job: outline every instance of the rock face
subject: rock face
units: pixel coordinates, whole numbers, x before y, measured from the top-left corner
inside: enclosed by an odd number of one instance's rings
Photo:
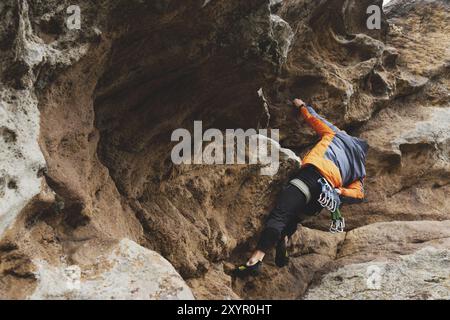
[[[193,298],[178,272],[197,298],[342,299],[367,298],[448,298],[448,264],[450,204],[449,116],[450,102],[449,1],[393,0],[382,12],[380,29],[368,30],[366,9],[371,5],[381,6],[382,0],[324,0],[134,1],[79,1],[80,29],[69,30],[67,18],[74,19],[70,1],[6,0],[0,4],[0,258],[0,298],[87,298],[127,298],[146,299]],[[329,216],[325,213],[306,222],[293,237],[291,264],[278,270],[269,259],[260,278],[243,281],[230,278],[230,270],[249,253],[280,188],[299,167],[299,159],[317,139],[293,111],[289,101],[296,96],[312,102],[319,111],[343,129],[368,141],[371,149],[367,162],[366,203],[343,208],[349,232],[335,236],[327,232]],[[193,132],[194,120],[201,120],[204,129],[280,129],[281,163],[276,176],[260,175],[261,165],[173,165],[171,133],[181,127]],[[366,269],[373,265],[384,271],[381,286],[358,293],[368,283]],[[79,288],[67,281],[80,274]],[[412,276],[396,281],[400,272]]]
[[[440,222],[432,221],[411,221],[402,222],[375,223],[347,232],[345,239],[335,259],[319,272],[304,299],[450,299],[449,282],[449,271],[450,225],[449,221]],[[319,277],[324,274],[323,280]]]
[[[418,300],[425,299],[449,299],[450,295],[448,271],[450,264],[450,250],[439,250],[429,247],[409,255],[401,256],[396,262],[375,262],[356,264],[350,264],[326,275],[322,280],[321,285],[310,290],[304,299],[370,299],[397,300],[414,299]]]
[[[100,255],[92,266],[68,266],[63,269],[47,265],[44,261],[35,261],[38,268],[36,275],[38,282],[37,286],[30,298],[35,299],[158,299],[193,299],[193,295],[171,264],[157,253],[144,248],[129,240],[125,239],[117,244],[109,255]]]
[[[43,176],[41,171],[45,166],[45,160],[38,143],[40,117],[39,119],[38,102],[33,90],[19,90],[2,86],[0,93],[0,147],[2,151],[0,157],[0,234],[4,233],[30,199],[39,193],[41,185],[39,175]],[[14,53],[16,53],[16,66],[12,66],[20,69],[25,73],[43,60],[44,49],[34,40],[28,15],[28,3],[23,3],[16,8],[16,12],[20,12],[19,16],[14,17],[6,15],[5,23],[1,27],[2,36],[8,31],[10,21],[15,19],[16,31],[14,42]],[[5,71],[5,66],[8,61],[3,53],[1,57],[2,75]],[[32,86],[29,79],[25,79],[19,86]],[[2,4],[2,15],[5,15],[5,4]],[[9,39],[2,39],[4,43]]]

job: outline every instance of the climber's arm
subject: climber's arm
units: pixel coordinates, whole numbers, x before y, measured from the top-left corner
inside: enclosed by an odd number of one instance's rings
[[[307,106],[301,99],[294,100],[294,105],[298,107],[303,117],[308,124],[321,136],[328,134],[333,134],[339,131],[339,129],[331,123],[316,113],[316,111],[309,105]]]
[[[363,202],[364,198],[364,184],[363,179],[358,179],[347,186],[345,187],[338,188],[340,195],[340,196],[342,203],[352,204],[356,203],[360,203]]]

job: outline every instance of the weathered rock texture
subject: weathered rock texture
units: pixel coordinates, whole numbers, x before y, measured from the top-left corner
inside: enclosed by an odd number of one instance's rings
[[[450,5],[446,0],[391,1],[382,16],[381,30],[367,30],[367,6],[381,4],[382,0],[236,0],[78,1],[82,16],[81,30],[70,30],[65,26],[69,1],[5,0],[0,5],[0,292],[0,298],[191,298],[190,290],[179,280],[178,271],[198,298],[302,298],[311,285],[307,298],[448,298],[448,266],[450,203],[449,119]],[[203,120],[203,128],[279,128],[281,146],[303,155],[316,139],[288,103],[295,96],[313,102],[317,109],[344,130],[367,139],[371,148],[366,183],[367,203],[343,209],[350,232],[334,236],[326,231],[329,223],[327,213],[305,223],[293,238],[291,264],[279,270],[268,260],[261,278],[242,281],[230,278],[231,268],[248,254],[281,186],[300,167],[296,158],[283,156],[280,170],[276,176],[260,176],[260,165],[173,165],[170,159],[172,130],[179,128],[193,129],[193,120]],[[365,268],[374,263],[381,265],[390,284],[367,294],[355,292],[364,284]],[[72,265],[81,267],[80,289],[67,291],[62,272]],[[405,291],[397,292],[394,279],[402,271],[412,278],[397,282]],[[414,279],[413,275],[426,265],[428,274]],[[327,294],[334,285],[340,288],[334,295]],[[171,262],[175,271],[155,251]]]
[[[400,256],[397,262],[375,262],[356,264],[350,264],[326,275],[323,279],[321,285],[310,290],[304,299],[381,299],[385,300],[426,299],[450,299],[450,281],[448,275],[450,264],[449,250],[439,250],[428,247],[410,255]]]
[[[146,249],[129,240],[124,239],[114,246],[111,253],[106,255],[101,251],[97,251],[100,255],[92,265],[86,265],[66,266],[65,268],[50,266],[44,261],[34,261],[38,268],[36,275],[39,283],[30,298],[35,299],[157,299],[194,299],[191,291],[170,263],[155,252]]]

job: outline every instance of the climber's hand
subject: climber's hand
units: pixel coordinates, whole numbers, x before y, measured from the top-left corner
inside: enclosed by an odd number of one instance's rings
[[[306,106],[305,102],[303,100],[296,98],[298,99],[294,99],[293,102],[294,106],[299,109],[304,106]]]
[[[336,193],[339,195],[343,194],[342,193],[340,189],[336,188],[335,189]]]

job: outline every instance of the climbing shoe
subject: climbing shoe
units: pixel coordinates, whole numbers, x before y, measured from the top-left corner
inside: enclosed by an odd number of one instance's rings
[[[285,239],[283,237],[278,243],[276,247],[275,262],[276,266],[280,268],[281,268],[287,265],[289,261],[289,257]]]
[[[260,274],[262,266],[262,261],[260,261],[255,264],[251,266],[248,266],[245,264],[238,267],[234,270],[234,276],[240,278],[244,278],[250,276],[257,276]]]

